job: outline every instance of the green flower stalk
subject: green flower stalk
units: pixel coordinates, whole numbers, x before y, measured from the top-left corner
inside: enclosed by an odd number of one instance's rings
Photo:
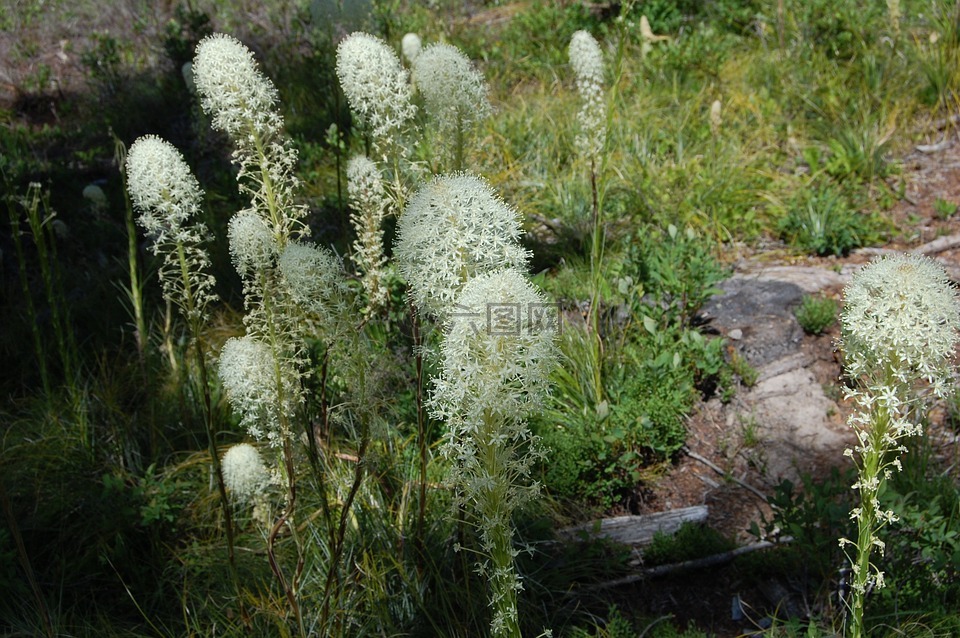
[[[413,80],[424,101],[425,110],[437,127],[438,139],[447,141],[445,146],[450,147],[454,170],[463,170],[466,136],[470,130],[489,115],[492,109],[487,97],[488,89],[483,76],[475,69],[465,54],[455,46],[443,43],[435,43],[420,51],[412,63]]]
[[[409,202],[398,223],[398,238],[394,252],[400,270],[409,285],[411,299],[421,312],[442,320],[448,316],[465,283],[477,275],[508,267],[524,270],[530,254],[518,244],[522,231],[518,213],[506,204],[482,178],[464,174],[437,176],[420,189]]]
[[[603,175],[604,151],[606,140],[608,115],[606,106],[604,88],[604,64],[602,52],[598,43],[588,32],[580,30],[574,33],[569,44],[568,53],[570,64],[574,71],[577,87],[581,100],[581,108],[578,114],[580,130],[575,141],[579,152],[589,162],[589,176],[591,191],[591,220],[592,230],[590,260],[592,287],[588,326],[592,334],[593,380],[593,394],[598,407],[603,400],[602,363],[603,346],[600,331],[600,300],[603,276],[602,269],[604,246],[604,236],[602,210],[603,189],[600,181]],[[622,59],[622,50],[617,60]]]
[[[481,568],[490,581],[491,635],[520,637],[516,594],[523,588],[513,562],[517,553],[513,543],[512,513],[537,495],[540,486],[530,478],[533,463],[542,456],[542,450],[527,426],[526,418],[538,408],[548,386],[549,374],[556,362],[555,329],[556,315],[545,311],[551,308],[541,294],[515,269],[509,268],[478,275],[467,282],[458,298],[441,348],[442,370],[434,382],[428,405],[434,417],[445,420],[448,428],[442,453],[454,463],[453,477],[460,506],[471,506],[475,511],[484,557]]]
[[[351,219],[356,235],[354,246],[354,260],[361,274],[361,279],[367,298],[367,303],[364,313],[369,315],[386,306],[388,292],[384,282],[386,259],[383,253],[383,236],[382,223],[391,204],[379,170],[371,160],[362,155],[353,158],[348,162],[347,169],[348,191],[352,208]]]
[[[899,455],[907,451],[904,441],[923,432],[917,413],[923,406],[922,388],[927,387],[934,396],[943,397],[948,389],[951,365],[960,327],[960,302],[942,267],[930,259],[919,255],[896,255],[877,260],[857,272],[844,292],[845,302],[840,345],[845,355],[845,372],[856,386],[846,391],[856,408],[847,421],[857,435],[857,444],[843,453],[856,462],[859,478],[852,487],[859,492],[860,504],[850,512],[859,527],[856,541],[840,539],[841,548],[853,547],[849,635],[858,638],[863,635],[864,600],[869,589],[884,587],[884,573],[870,560],[874,550],[883,556],[884,544],[877,535],[881,528],[898,520],[894,512],[882,508],[878,497],[887,479],[901,469]]]

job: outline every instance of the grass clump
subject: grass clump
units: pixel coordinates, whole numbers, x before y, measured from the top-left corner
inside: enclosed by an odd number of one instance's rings
[[[795,309],[794,314],[798,322],[807,334],[820,335],[835,323],[837,314],[837,304],[835,300],[829,297],[813,295],[804,295],[799,306]]]

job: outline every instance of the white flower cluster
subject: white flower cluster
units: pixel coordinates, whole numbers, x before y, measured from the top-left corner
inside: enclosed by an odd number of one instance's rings
[[[198,44],[192,68],[195,83],[204,111],[212,115],[214,128],[225,131],[235,145],[234,162],[239,168],[238,180],[242,191],[251,197],[251,209],[263,216],[281,243],[291,236],[305,231],[301,221],[306,212],[304,206],[295,204],[295,193],[300,183],[294,173],[298,155],[283,132],[283,119],[277,108],[278,93],[272,83],[260,71],[251,51],[236,39],[224,34],[212,34]]]
[[[487,96],[488,90],[483,76],[474,68],[469,59],[458,47],[444,43],[433,43],[418,54],[412,64],[412,75],[418,90],[423,97],[427,114],[438,123],[441,135],[454,135],[467,129],[489,115],[491,110]]]
[[[388,145],[414,116],[417,111],[412,101],[412,91],[407,70],[403,68],[395,52],[384,42],[375,36],[357,31],[344,39],[337,48],[336,72],[345,96],[352,110],[369,125],[376,145],[381,148],[386,141]]]
[[[362,275],[362,281],[367,297],[367,311],[369,312],[384,305],[387,299],[387,291],[383,280],[386,261],[383,252],[383,236],[382,223],[390,206],[390,202],[380,172],[374,163],[365,156],[361,155],[353,158],[348,162],[346,171],[348,192],[352,209],[351,219],[356,235],[354,246],[354,259]]]
[[[205,306],[216,298],[213,290],[216,281],[208,272],[210,265],[209,257],[201,245],[211,238],[205,224],[195,221],[201,210],[202,190],[180,153],[173,145],[156,136],[144,136],[135,141],[128,154],[126,163],[127,187],[134,206],[140,213],[138,221],[153,241],[151,248],[153,254],[162,255],[164,260],[159,272],[165,299],[178,304],[189,320],[201,320],[205,317]]]
[[[292,413],[301,399],[301,391],[298,376],[280,362],[266,343],[248,335],[227,340],[220,353],[219,377],[233,408],[241,416],[241,424],[254,438],[267,440],[271,445],[278,446],[291,434],[287,429],[285,416]]]
[[[409,284],[413,302],[423,312],[443,319],[449,314],[464,284],[477,275],[508,267],[524,270],[530,254],[518,244],[522,231],[518,214],[504,202],[482,178],[464,174],[438,176],[419,190],[409,202],[398,224],[398,239],[394,253],[401,272]]]
[[[228,238],[229,248],[234,266],[240,275],[245,279],[252,277],[257,273],[272,268],[278,252],[277,242],[273,234],[261,217],[254,210],[246,209],[233,216],[228,224]]]
[[[222,466],[224,481],[232,496],[238,503],[246,503],[261,495],[271,482],[271,477],[256,447],[246,443],[241,443],[230,447],[222,458]]]
[[[280,256],[278,266],[292,299],[314,316],[324,319],[324,323],[331,323],[342,309],[344,288],[340,262],[329,249],[290,241]]]
[[[603,56],[599,45],[592,35],[585,31],[581,30],[574,33],[569,44],[568,56],[575,75],[577,87],[582,102],[578,117],[581,130],[577,137],[577,145],[583,155],[591,160],[594,164],[598,163],[604,147],[606,135],[606,106],[603,87],[604,83],[604,67]]]
[[[506,421],[521,421],[538,407],[549,383],[549,374],[556,361],[555,337],[556,311],[525,276],[512,267],[478,275],[467,282],[452,311],[441,349],[442,370],[434,382],[434,391],[429,404],[436,418],[465,423],[476,423],[490,417]],[[459,439],[458,433],[451,432],[451,437]],[[462,441],[457,445],[471,445]]]
[[[949,363],[954,353],[960,321],[960,302],[942,267],[929,258],[918,255],[894,255],[877,260],[857,272],[845,290],[845,305],[842,317],[842,342],[848,374],[855,379],[865,376],[872,379],[883,370],[890,370],[898,382],[909,384],[921,379],[926,380],[938,394],[942,395],[949,377]]]

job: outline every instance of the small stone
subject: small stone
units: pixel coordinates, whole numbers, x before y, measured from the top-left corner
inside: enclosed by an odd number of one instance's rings
[[[742,329],[736,328],[729,331],[727,336],[732,340],[738,340],[742,339],[743,334]]]

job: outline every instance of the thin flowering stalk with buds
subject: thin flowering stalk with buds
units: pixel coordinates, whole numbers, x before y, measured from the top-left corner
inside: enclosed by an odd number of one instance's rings
[[[599,319],[601,269],[604,249],[604,235],[601,205],[601,186],[599,182],[602,172],[607,131],[607,111],[604,88],[604,62],[600,46],[590,33],[581,30],[574,33],[570,41],[568,52],[570,63],[573,68],[582,106],[578,114],[580,131],[575,141],[580,154],[588,161],[591,192],[591,225],[592,229],[590,258],[592,287],[588,325],[593,337],[594,375],[594,396],[598,406],[604,395],[601,373],[602,343],[600,332]]]
[[[853,576],[848,634],[855,638],[864,635],[863,617],[865,597],[870,589],[884,587],[884,573],[870,558],[876,552],[883,556],[884,544],[878,535],[879,529],[898,520],[894,512],[881,506],[879,496],[885,483],[901,466],[899,456],[907,451],[904,440],[922,434],[919,412],[923,409],[923,389],[927,387],[933,396],[943,397],[948,388],[951,364],[960,331],[960,301],[941,266],[929,258],[917,255],[895,255],[875,261],[856,273],[844,292],[845,301],[840,346],[844,353],[846,374],[856,386],[846,392],[856,408],[847,421],[857,435],[857,444],[843,453],[855,461],[859,477],[853,488],[858,491],[860,503],[850,514],[859,527],[856,541],[840,539],[841,548],[854,548],[850,558]]]
[[[163,259],[159,272],[164,298],[179,308],[189,327],[195,346],[198,379],[210,455],[217,481],[227,540],[229,565],[235,588],[240,594],[240,584],[235,565],[233,524],[228,502],[224,476],[218,452],[206,360],[207,354],[202,335],[202,327],[207,317],[207,307],[217,299],[213,291],[215,280],[209,273],[210,261],[203,245],[212,238],[206,226],[196,220],[201,210],[202,190],[180,153],[173,145],[155,135],[138,138],[131,147],[126,160],[126,182],[133,205],[140,213],[138,221],[152,241],[151,251]]]
[[[367,317],[386,305],[387,291],[384,279],[386,260],[383,251],[383,236],[382,223],[388,211],[390,204],[379,169],[367,156],[360,155],[351,159],[347,166],[348,190],[351,206],[354,210],[350,217],[356,234],[354,246],[354,259],[361,273],[361,279],[367,298],[367,303],[364,313]]]

